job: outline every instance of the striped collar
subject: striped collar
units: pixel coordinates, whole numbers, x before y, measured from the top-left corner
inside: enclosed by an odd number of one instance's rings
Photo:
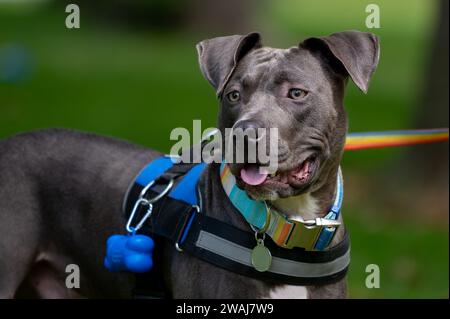
[[[290,249],[295,247],[299,247],[308,250],[325,250],[329,245],[337,228],[341,224],[338,222],[343,196],[343,180],[340,167],[337,175],[336,190],[333,204],[328,213],[324,218],[317,218],[313,220],[293,220],[273,208],[269,208],[264,201],[259,201],[253,200],[248,196],[246,192],[237,187],[235,178],[226,164],[222,163],[220,169],[220,176],[223,187],[230,200],[250,225],[254,229],[260,230],[266,227],[265,234],[269,235],[276,244],[281,247]],[[270,223],[266,225],[266,220]]]

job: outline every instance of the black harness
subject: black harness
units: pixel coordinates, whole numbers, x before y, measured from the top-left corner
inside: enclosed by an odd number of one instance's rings
[[[163,241],[169,241],[181,253],[187,253],[211,264],[238,274],[276,284],[302,285],[321,285],[333,283],[340,280],[346,275],[348,268],[350,243],[347,232],[339,244],[325,251],[307,251],[301,248],[286,249],[278,246],[269,237],[265,241],[265,245],[269,249],[275,264],[273,269],[262,272],[257,270],[247,262],[248,254],[255,246],[255,236],[254,232],[243,230],[209,216],[202,208],[202,193],[197,182],[200,173],[196,172],[197,179],[192,183],[180,183],[196,166],[205,164],[191,164],[179,163],[170,167],[151,181],[151,185],[144,186],[141,173],[131,186],[124,201],[124,209],[127,220],[133,212],[133,220],[141,220],[148,211],[146,207],[140,206],[136,203],[142,198],[151,199],[166,193],[153,203],[152,214],[138,231],[155,239],[154,266],[150,272],[142,275],[137,275],[136,296],[146,296],[167,297],[169,293],[165,288],[162,278],[163,268],[162,253]],[[183,184],[194,185],[196,198],[198,205],[192,202],[192,198],[188,201],[172,196],[173,190],[169,192],[170,188],[182,187]],[[196,167],[201,172],[202,168]]]

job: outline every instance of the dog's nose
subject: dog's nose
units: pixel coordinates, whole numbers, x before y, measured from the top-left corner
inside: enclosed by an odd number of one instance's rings
[[[263,125],[259,121],[251,120],[241,120],[243,121],[238,121],[234,127],[234,129],[241,129],[245,134],[246,132],[245,138],[252,142],[256,142],[262,138],[265,134],[265,130]]]

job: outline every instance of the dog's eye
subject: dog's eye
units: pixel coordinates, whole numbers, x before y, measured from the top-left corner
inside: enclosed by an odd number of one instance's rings
[[[235,102],[239,101],[240,97],[240,93],[236,90],[234,90],[227,94],[227,99],[231,102]]]
[[[306,96],[307,94],[308,93],[304,90],[297,88],[291,88],[288,93],[288,97],[292,99],[300,99]]]

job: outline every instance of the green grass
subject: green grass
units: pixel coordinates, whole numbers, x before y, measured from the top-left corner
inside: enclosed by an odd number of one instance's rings
[[[112,27],[104,27],[85,17],[80,30],[67,30],[64,26],[65,12],[37,8],[25,10],[0,5],[0,48],[6,43],[18,43],[27,49],[34,62],[33,72],[29,78],[18,84],[0,83],[0,139],[21,131],[47,127],[68,127],[115,136],[167,152],[170,148],[169,132],[175,127],[191,127],[193,119],[202,119],[204,128],[216,125],[217,102],[213,91],[202,77],[198,68],[194,44],[201,39],[191,34],[134,32]],[[377,216],[349,203],[343,211],[352,239],[352,261],[349,277],[350,296],[355,298],[376,297],[399,298],[448,297],[448,226],[421,222],[412,218],[397,219],[384,214]],[[421,77],[428,48],[428,33],[431,29],[435,5],[432,1],[385,1],[377,1],[381,8],[381,29],[373,31],[380,36],[382,51],[380,65],[372,81],[368,96],[363,94],[350,84],[346,99],[351,131],[359,131],[412,128],[416,107],[414,102],[421,90]],[[265,43],[275,46],[291,46],[310,35],[323,35],[346,29],[364,29],[365,5],[373,1],[304,1],[285,0],[270,2],[262,8],[255,25],[267,35]],[[343,162],[344,170],[370,176],[402,154],[400,148],[373,152],[358,152],[346,154]],[[381,289],[366,289],[365,284],[365,266],[372,263],[380,265],[381,274]]]
[[[32,55],[35,62],[33,77],[18,85],[4,84],[0,86],[1,103],[0,138],[20,131],[55,126],[71,127],[121,137],[165,151],[169,150],[169,133],[175,126],[191,127],[193,118],[201,119],[210,126],[215,124],[217,105],[214,94],[202,77],[198,69],[194,41],[184,41],[175,35],[137,34],[118,30],[106,31],[95,27],[91,29],[86,26],[79,30],[67,31],[59,15],[32,15],[20,20],[16,15],[0,16],[0,24],[12,30],[2,38],[4,42],[12,41],[23,44]],[[40,25],[38,30],[32,25]]]
[[[448,228],[428,224],[423,224],[413,220],[405,220],[398,217],[393,217],[388,220],[376,218],[372,215],[365,214],[362,206],[358,212],[352,207],[344,210],[344,215],[346,226],[350,232],[352,260],[349,273],[349,297],[354,298],[448,298],[448,260],[449,256],[448,235]],[[365,270],[368,264],[377,264],[380,269],[380,289],[368,289],[365,284],[367,274]]]

